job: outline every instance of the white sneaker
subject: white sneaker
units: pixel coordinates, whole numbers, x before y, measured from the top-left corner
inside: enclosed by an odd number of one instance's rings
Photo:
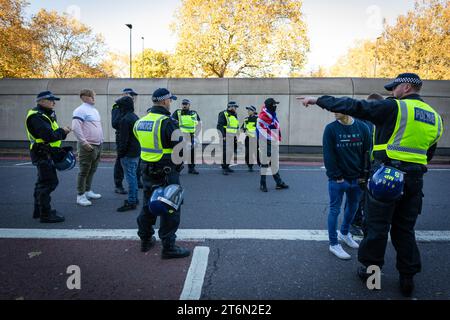
[[[343,250],[342,246],[339,243],[338,245],[330,246],[329,249],[331,253],[332,253],[340,259],[347,260],[351,259],[351,256]]]
[[[86,197],[89,199],[95,199],[93,200],[100,199],[102,197],[101,194],[97,194],[92,191],[89,191],[85,193]]]
[[[92,201],[91,203],[87,198],[85,194],[81,195],[77,195],[77,203],[78,205],[86,207],[86,206],[90,206],[92,205]]]
[[[354,239],[353,241],[352,234],[349,232],[346,236],[342,235],[340,231],[338,231],[338,239],[342,241],[348,246],[351,248],[356,249],[360,248],[359,247],[359,245]]]

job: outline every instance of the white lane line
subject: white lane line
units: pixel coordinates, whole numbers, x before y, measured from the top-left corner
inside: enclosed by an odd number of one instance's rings
[[[21,166],[30,165],[33,163],[31,162],[28,162],[24,163],[20,163],[14,165],[16,166]]]
[[[208,259],[210,251],[209,247],[199,246],[195,247],[193,255],[191,262],[181,295],[179,300],[199,300],[201,296],[201,293],[208,263]]]
[[[291,240],[314,241],[328,241],[328,234],[327,230],[310,230],[260,229],[180,229],[177,233],[177,239],[185,241],[224,240],[243,239],[266,240]],[[0,229],[0,239],[80,239],[103,240],[138,240],[137,229]],[[416,240],[422,242],[441,242],[450,241],[450,231],[416,231]]]

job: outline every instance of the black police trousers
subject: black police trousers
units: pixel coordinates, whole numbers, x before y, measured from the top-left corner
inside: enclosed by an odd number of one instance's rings
[[[231,163],[235,160],[236,155],[237,151],[237,140],[236,136],[227,134],[225,140],[223,140],[223,150],[222,155],[223,153],[222,162],[222,168],[225,169],[229,168]],[[229,141],[228,144],[228,149],[227,146],[227,141]]]
[[[194,169],[195,167],[195,150],[194,137],[195,137],[193,133],[184,133],[183,135],[183,139],[188,136],[189,136],[190,141],[191,145],[190,152],[190,161],[188,161],[188,168],[190,169]]]
[[[35,183],[34,196],[34,217],[44,216],[48,216],[51,210],[51,198],[50,194],[55,190],[59,183],[56,170],[51,161],[52,160],[38,160],[32,164],[36,166],[38,175],[37,176],[37,182]]]
[[[158,187],[173,184],[180,184],[179,173],[172,164],[171,171],[168,175],[163,173],[158,175],[151,174],[153,164],[150,164],[143,161],[141,167],[144,189],[143,205],[140,214],[137,219],[138,229],[138,235],[141,240],[150,240],[155,233],[154,226],[157,220],[157,216],[153,215],[149,210],[148,203],[153,191]],[[166,216],[160,216],[160,225],[158,234],[164,248],[170,247],[175,243],[176,235],[180,222],[181,207],[179,210]]]
[[[415,237],[415,233],[414,229],[418,216],[421,212],[423,195],[422,191],[423,185],[423,171],[406,172],[405,179],[404,194],[399,200],[389,203],[384,203],[376,200],[367,191],[366,196],[363,224],[364,237],[360,245],[358,253],[358,260],[365,266],[376,265],[381,268],[384,264],[384,259],[388,238],[388,233],[390,233],[392,242],[397,254],[396,267],[400,274],[408,276],[413,276],[421,271],[421,260]]]

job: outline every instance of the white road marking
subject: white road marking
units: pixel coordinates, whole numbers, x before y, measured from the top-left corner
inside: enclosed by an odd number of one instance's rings
[[[221,240],[244,239],[267,240],[291,240],[314,241],[328,241],[328,234],[327,230],[314,230],[254,229],[180,229],[177,233],[177,240],[188,241]],[[61,239],[114,240],[138,240],[137,229],[0,229],[0,239]],[[450,231],[416,231],[416,240],[422,242],[441,242],[450,241]]]
[[[208,263],[208,258],[210,250],[209,247],[200,246],[195,248],[191,262],[181,295],[180,296],[180,300],[199,300],[201,296],[201,293]]]
[[[21,166],[30,165],[33,163],[31,162],[28,162],[24,163],[20,163],[14,165],[16,166]]]

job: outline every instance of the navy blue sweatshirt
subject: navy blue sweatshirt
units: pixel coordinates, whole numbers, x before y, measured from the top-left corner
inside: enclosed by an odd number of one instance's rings
[[[331,123],[326,126],[323,137],[323,150],[326,173],[330,180],[351,179],[356,179],[363,176],[364,164],[364,155],[370,148],[370,139],[369,130],[366,124],[361,121],[355,119],[353,125],[345,125],[337,121]]]

